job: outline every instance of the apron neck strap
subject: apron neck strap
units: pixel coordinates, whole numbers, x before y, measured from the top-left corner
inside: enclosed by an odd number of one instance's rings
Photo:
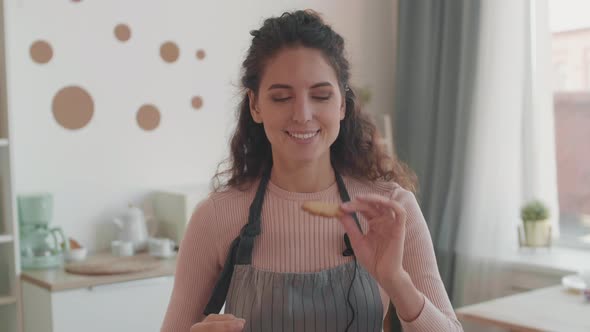
[[[263,174],[254,199],[251,204],[249,210],[248,223],[242,227],[240,234],[240,240],[236,257],[236,264],[251,264],[253,247],[255,238],[261,233],[261,219],[262,207],[268,183],[270,179],[270,168],[263,173]]]
[[[271,170],[270,168],[263,173],[255,197],[250,206],[249,211],[248,223],[244,225],[240,233],[240,240],[237,250],[235,263],[247,265],[251,264],[254,241],[261,231],[261,215],[263,202],[270,177]],[[341,200],[344,202],[350,201],[350,197],[343,180],[342,176],[335,170],[335,176]],[[342,255],[351,257],[354,253],[348,235],[344,234],[345,249]],[[355,212],[352,216],[358,228],[362,231],[358,217]]]

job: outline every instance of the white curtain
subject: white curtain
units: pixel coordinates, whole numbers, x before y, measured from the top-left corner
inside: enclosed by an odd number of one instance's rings
[[[532,198],[540,199],[548,204],[552,213],[552,221],[557,234],[557,219],[558,215],[554,133],[550,77],[549,25],[547,15],[547,0],[488,0],[482,2],[481,19],[475,90],[471,123],[469,131],[461,219],[461,228],[457,245],[457,265],[454,296],[456,306],[474,303],[504,295],[502,291],[503,280],[499,278],[502,265],[497,258],[503,253],[515,253],[518,247],[516,226],[520,224],[519,213],[521,205]],[[482,330],[467,325],[465,330]]]

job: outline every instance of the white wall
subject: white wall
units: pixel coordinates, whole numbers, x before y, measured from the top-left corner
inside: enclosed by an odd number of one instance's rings
[[[109,220],[131,202],[140,203],[151,190],[167,186],[209,181],[218,162],[225,156],[228,137],[233,125],[235,107],[238,102],[239,67],[250,41],[249,30],[259,27],[264,17],[275,15],[291,9],[312,8],[320,12],[346,40],[355,84],[372,87],[373,99],[369,107],[375,112],[393,107],[393,3],[388,1],[333,0],[329,1],[275,0],[241,1],[179,1],[115,0],[89,1],[5,0],[8,98],[13,133],[15,192],[48,191],[54,194],[55,204],[54,222],[91,249],[104,249],[114,236]],[[94,98],[94,116],[87,126],[78,130],[63,129],[53,118],[51,103],[57,91],[67,85],[81,85]],[[144,103],[154,103],[161,112],[160,126],[152,131],[141,130],[135,119],[137,109]],[[34,63],[29,54],[30,45],[38,39],[47,40],[53,46],[53,58],[46,64]],[[180,49],[180,59],[172,64],[162,61],[159,55],[160,44],[168,40],[175,41]],[[131,29],[131,39],[124,43],[115,38],[113,30],[118,23],[126,23]],[[198,111],[190,107],[192,95],[202,95],[204,107]],[[201,47],[208,53],[204,61],[198,61],[193,54]]]

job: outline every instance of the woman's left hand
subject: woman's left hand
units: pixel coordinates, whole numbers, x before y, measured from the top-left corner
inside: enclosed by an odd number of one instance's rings
[[[340,209],[346,214],[339,218],[349,236],[355,255],[360,263],[382,286],[393,284],[406,273],[402,266],[403,253],[406,230],[406,210],[398,203],[381,195],[370,194],[356,197],[350,201],[342,204]],[[352,216],[353,212],[359,212],[367,219],[369,226],[368,232],[364,234],[359,230]]]

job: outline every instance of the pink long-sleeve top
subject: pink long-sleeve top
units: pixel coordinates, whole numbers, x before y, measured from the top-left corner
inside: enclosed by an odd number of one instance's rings
[[[161,331],[188,331],[192,325],[204,319],[203,312],[225,261],[231,243],[238,235],[243,225],[247,223],[249,207],[255,195],[258,181],[245,191],[234,189],[213,193],[198,205],[191,218],[179,250],[173,291]],[[269,182],[263,205],[261,231],[254,244],[252,263],[258,269],[277,272],[315,272],[350,262],[352,258],[341,255],[345,248],[343,238],[344,230],[339,221],[310,215],[301,209],[301,204],[308,200],[319,200],[337,203],[341,201],[336,182],[325,190],[312,193],[302,193],[288,192]],[[351,198],[357,195],[372,193],[383,195],[400,203],[407,211],[407,229],[402,266],[409,274],[414,284],[425,296],[425,305],[417,318],[409,323],[400,318],[404,331],[462,331],[449,300],[440,277],[429,231],[414,194],[393,182],[366,182],[344,176],[344,181]],[[390,299],[380,287],[385,313]],[[362,229],[367,230],[367,222],[362,215],[358,214]]]

